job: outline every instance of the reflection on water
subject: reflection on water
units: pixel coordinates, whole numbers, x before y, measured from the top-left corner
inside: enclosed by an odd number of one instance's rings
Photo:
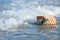
[[[59,26],[52,27],[54,26],[50,27],[45,26],[47,27],[43,26],[38,26],[39,35],[40,35],[44,36],[39,38],[42,40],[59,40],[60,38],[60,33],[59,35],[60,31],[59,32],[56,30],[60,28],[56,28]]]
[[[45,26],[38,25],[38,30],[40,31],[51,32],[57,32],[55,31],[56,27],[57,26],[53,27],[49,26],[51,27]]]

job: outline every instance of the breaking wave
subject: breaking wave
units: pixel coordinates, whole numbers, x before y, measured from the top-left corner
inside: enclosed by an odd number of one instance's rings
[[[26,20],[32,20],[36,20],[36,16],[41,15],[48,15],[59,16],[60,14],[60,6],[55,6],[47,4],[49,5],[42,5],[39,1],[39,0],[38,1],[34,0],[35,1],[30,0],[32,1],[28,1],[24,0],[26,1],[22,0],[14,0],[12,1],[8,4],[9,3],[5,4],[1,4],[3,5],[0,7],[4,9],[0,9],[0,29],[1,29],[5,30],[14,26],[16,27],[17,26],[21,24],[28,24]],[[45,3],[44,1],[43,3]],[[31,21],[33,22],[35,21]]]

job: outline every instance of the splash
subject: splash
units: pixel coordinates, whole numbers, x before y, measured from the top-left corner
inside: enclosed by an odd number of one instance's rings
[[[5,9],[0,9],[2,10],[0,14],[0,29],[6,30],[7,29],[14,26],[18,26],[17,27],[21,24],[25,24],[27,21],[26,20],[36,20],[36,16],[47,15],[51,15],[55,16],[59,14],[60,12],[59,13],[60,7],[51,5],[50,6],[46,5],[43,5],[39,3],[40,2],[33,0],[35,1],[32,1],[28,2],[30,1],[18,0],[13,0],[10,4],[6,3],[8,4],[4,4],[1,6]],[[3,7],[3,5],[4,5],[4,6]],[[34,21],[32,21],[32,22],[33,22]],[[27,22],[27,24],[28,24],[28,23]]]

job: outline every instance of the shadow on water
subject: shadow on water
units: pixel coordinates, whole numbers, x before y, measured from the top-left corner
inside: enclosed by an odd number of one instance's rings
[[[39,37],[39,39],[44,40],[59,40],[60,38],[60,33],[59,35],[60,31],[58,32],[59,29],[58,26],[44,26],[38,25]],[[57,31],[57,29],[58,29],[58,30]]]
[[[49,26],[37,25],[38,27],[38,31],[42,31],[49,32],[55,32],[56,26]]]

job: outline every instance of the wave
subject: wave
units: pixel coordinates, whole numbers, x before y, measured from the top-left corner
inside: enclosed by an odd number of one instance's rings
[[[45,15],[49,15],[58,16],[60,14],[59,9],[60,11],[60,6],[46,5],[44,4],[43,6],[40,2],[39,4],[39,0],[37,2],[36,0],[32,1],[28,2],[30,1],[26,1],[22,0],[24,1],[20,0],[13,0],[10,4],[6,3],[8,4],[4,4],[0,7],[4,9],[0,9],[1,10],[3,11],[0,11],[0,29],[6,30],[7,29],[13,26],[18,26],[18,25],[26,23],[27,21],[25,20],[36,20],[36,16]],[[43,3],[44,3],[44,2],[43,1]],[[4,6],[3,7],[3,5],[4,5]],[[33,22],[34,21],[32,21],[32,22]],[[27,24],[28,24],[29,23],[27,23]]]

